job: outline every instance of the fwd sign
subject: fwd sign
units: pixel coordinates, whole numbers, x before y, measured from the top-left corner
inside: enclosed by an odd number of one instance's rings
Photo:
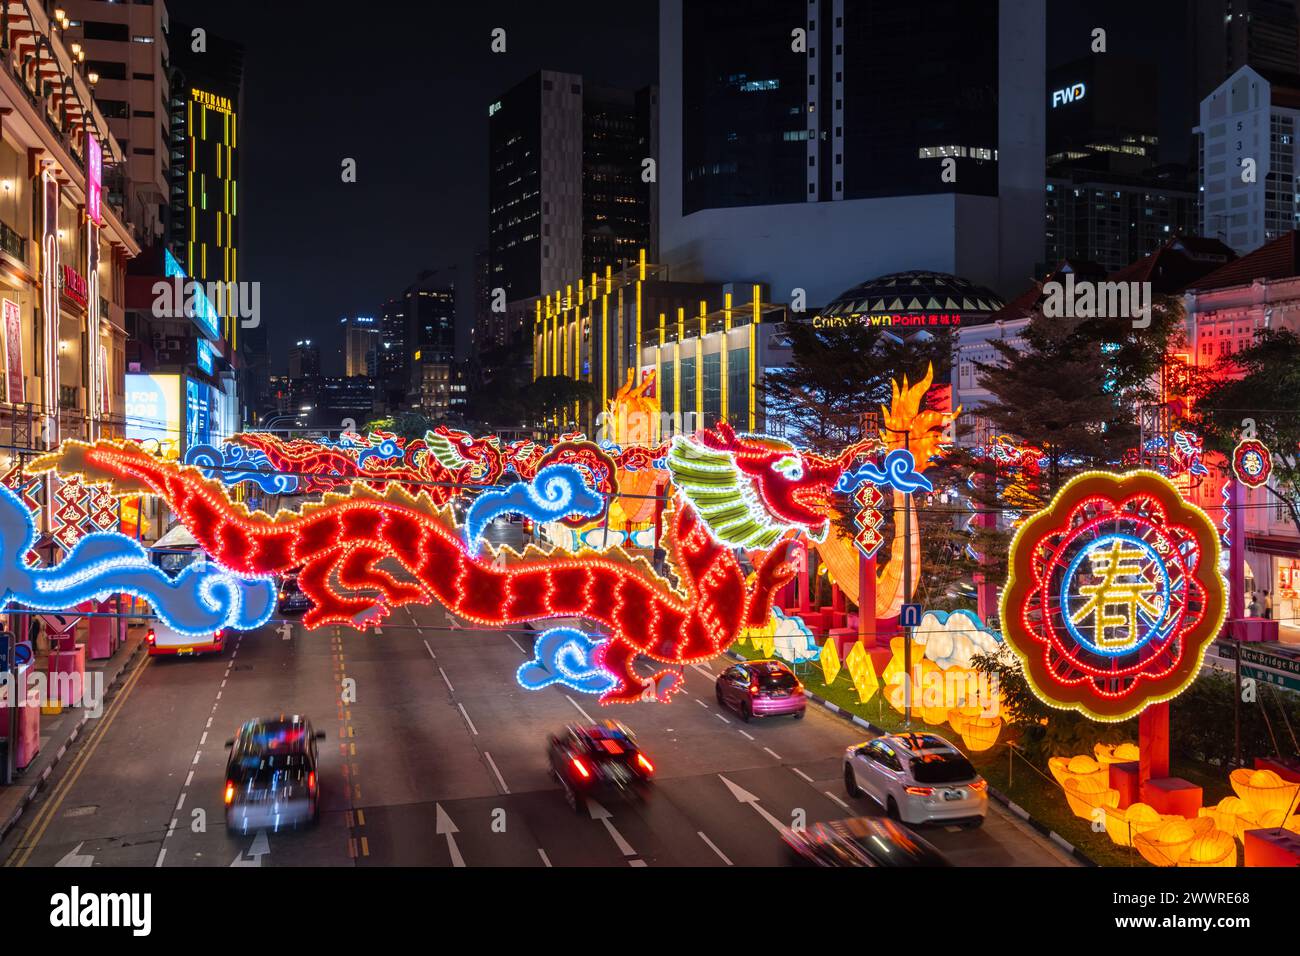
[[[1083,99],[1086,93],[1086,87],[1084,83],[1080,82],[1066,88],[1054,91],[1052,95],[1052,104],[1053,108],[1068,104]]]

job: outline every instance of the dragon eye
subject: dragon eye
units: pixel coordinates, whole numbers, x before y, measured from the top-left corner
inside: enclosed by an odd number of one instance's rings
[[[773,463],[772,468],[779,473],[790,480],[796,481],[802,478],[803,474],[803,468],[799,458],[792,456],[784,456]]]

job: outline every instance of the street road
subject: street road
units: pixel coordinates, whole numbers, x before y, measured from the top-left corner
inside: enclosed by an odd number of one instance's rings
[[[278,621],[238,637],[220,657],[145,660],[129,674],[102,718],[92,722],[0,848],[4,865],[137,866],[429,865],[434,866],[762,866],[788,863],[776,826],[881,812],[870,800],[848,798],[842,780],[842,749],[864,738],[863,731],[811,704],[803,721],[783,717],[745,724],[715,701],[713,678],[724,662],[687,669],[685,689],[670,705],[646,704],[604,709],[592,698],[559,688],[525,692],[513,676],[531,643],[531,632],[460,628],[439,606],[396,610],[381,627],[367,631],[328,627],[310,633],[294,620],[287,629]],[[226,834],[222,798],[227,740],[243,720],[284,712],[304,714],[329,736],[321,745],[322,813],[316,828],[242,836]],[[551,775],[545,749],[547,735],[567,723],[614,715],[629,725],[656,766],[656,785],[645,803],[614,801],[574,813]],[[959,865],[1064,865],[1070,858],[1022,823],[995,807],[981,830],[927,827],[921,832]],[[356,701],[340,702],[345,679],[355,681]]]

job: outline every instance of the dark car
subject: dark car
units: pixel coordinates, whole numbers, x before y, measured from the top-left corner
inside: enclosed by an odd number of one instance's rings
[[[325,738],[325,733],[314,731],[306,717],[282,715],[246,721],[226,744],[231,750],[227,765],[224,792],[227,829],[241,833],[263,828],[274,830],[316,822],[319,816],[320,787],[317,772],[318,764],[317,741]]]
[[[609,794],[621,796],[643,795],[654,773],[654,766],[637,745],[632,733],[620,723],[611,720],[592,725],[571,725],[549,739],[549,754],[553,772],[565,790],[566,799],[575,810],[581,812],[588,797]]]
[[[297,574],[287,574],[282,577],[279,590],[278,610],[281,614],[298,613],[304,613],[313,606],[313,601],[300,589]]]
[[[736,710],[746,723],[754,717],[773,715],[791,715],[797,719],[802,718],[807,707],[803,685],[783,662],[776,660],[762,660],[740,663],[730,667],[717,677],[715,685],[719,705]]]
[[[795,865],[830,867],[944,867],[952,865],[934,846],[904,825],[888,819],[864,817],[814,824],[802,831],[783,829],[782,837],[790,851]]]

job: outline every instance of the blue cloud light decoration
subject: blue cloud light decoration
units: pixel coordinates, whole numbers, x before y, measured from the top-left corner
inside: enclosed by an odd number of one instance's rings
[[[183,636],[203,637],[224,628],[251,631],[270,619],[275,607],[276,590],[271,580],[238,575],[210,562],[192,563],[173,578],[151,563],[149,553],[138,541],[116,532],[98,532],[87,535],[53,568],[28,567],[25,556],[38,537],[31,513],[9,489],[0,487],[0,609],[15,605],[38,611],[63,611],[90,600],[103,600],[114,594],[126,594],[147,601],[162,622]]]
[[[266,494],[292,494],[298,490],[299,480],[296,475],[278,473],[264,452],[236,443],[224,443],[221,447],[205,444],[197,444],[190,447],[184,459],[185,464],[198,466],[205,477],[217,479],[227,486],[233,486],[245,481],[253,482]]]
[[[908,449],[894,449],[886,455],[882,468],[871,462],[866,462],[842,474],[834,488],[838,492],[851,495],[863,483],[890,486],[909,495],[919,490],[933,491],[933,484],[915,469],[915,459]]]
[[[373,458],[378,460],[385,461],[400,457],[404,454],[399,447],[396,440],[388,437],[377,444],[360,450],[357,455],[357,463],[359,468],[364,468],[367,461]]]
[[[580,469],[570,463],[555,463],[541,468],[531,482],[490,489],[481,492],[467,511],[463,531],[464,539],[471,554],[477,550],[482,533],[492,519],[503,514],[518,513],[538,522],[555,520],[570,516],[596,517],[604,511],[604,497],[588,486]]]
[[[573,628],[561,627],[544,631],[537,638],[534,649],[534,657],[517,669],[517,682],[527,690],[538,690],[558,683],[580,693],[601,694],[616,684],[614,677],[595,662],[595,654],[605,641]]]

